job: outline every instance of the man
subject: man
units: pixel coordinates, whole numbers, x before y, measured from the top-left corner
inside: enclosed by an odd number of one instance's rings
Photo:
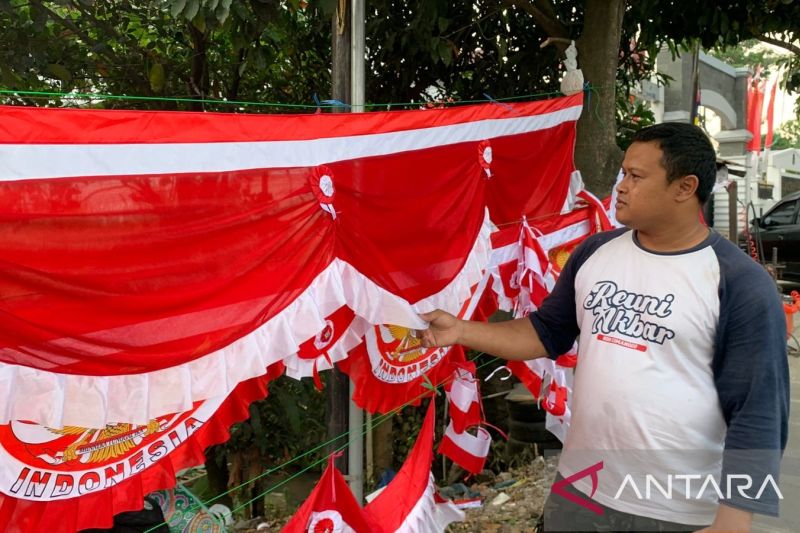
[[[559,478],[583,477],[562,483],[573,498],[551,493],[544,512],[545,531],[696,531],[750,531],[753,512],[777,515],[779,497],[777,483],[780,456],[787,440],[788,372],[783,312],[773,281],[759,265],[699,220],[699,211],[711,192],[716,176],[715,151],[703,131],[690,124],[664,123],[639,131],[623,160],[624,177],[617,187],[616,217],[627,227],[589,237],[571,256],[552,293],[531,317],[498,323],[464,322],[441,310],[421,315],[430,325],[421,334],[425,346],[465,345],[512,361],[560,355],[579,337],[579,356],[575,374],[571,425],[559,464]],[[645,477],[661,487],[643,486]]]

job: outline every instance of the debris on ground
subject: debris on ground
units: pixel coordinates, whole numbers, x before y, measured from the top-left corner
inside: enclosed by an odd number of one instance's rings
[[[517,533],[532,531],[541,513],[552,482],[555,476],[557,461],[553,458],[546,458],[539,456],[530,463],[499,474],[492,479],[481,483],[475,482],[468,487],[471,492],[479,493],[483,503],[480,508],[465,508],[466,518],[465,522],[450,524],[448,532]]]

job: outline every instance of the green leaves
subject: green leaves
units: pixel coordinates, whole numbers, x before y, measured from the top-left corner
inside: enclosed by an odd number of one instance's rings
[[[169,5],[170,14],[175,18],[181,15],[185,8],[188,0],[166,0]]]
[[[149,81],[151,90],[155,93],[162,93],[164,89],[166,80],[164,66],[160,63],[154,63],[151,67],[149,73]]]
[[[451,65],[453,58],[453,54],[451,46],[449,42],[443,39],[439,41],[437,48],[438,55],[444,65],[449,67]]]
[[[47,66],[47,72],[53,76],[66,83],[70,82],[72,78],[71,74],[67,68],[60,64],[53,63]]]

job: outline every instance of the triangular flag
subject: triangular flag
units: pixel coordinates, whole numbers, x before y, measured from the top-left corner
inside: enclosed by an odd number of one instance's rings
[[[435,415],[434,399],[431,399],[426,416],[414,447],[400,470],[389,484],[365,509],[367,513],[375,522],[380,523],[386,532],[419,533],[442,532],[450,522],[464,520],[464,514],[449,501],[437,501],[431,468],[433,459],[433,446]]]
[[[283,533],[372,533],[384,530],[361,508],[353,495],[343,476],[334,465],[334,456],[331,456],[329,463],[320,480],[308,498],[282,530]]]

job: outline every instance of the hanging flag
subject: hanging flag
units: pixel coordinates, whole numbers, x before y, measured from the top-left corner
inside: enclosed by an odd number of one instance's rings
[[[392,480],[366,507],[366,511],[376,522],[381,524],[386,532],[411,533],[434,533],[443,532],[449,523],[464,520],[464,513],[455,507],[451,502],[438,500],[431,469],[433,462],[433,447],[435,420],[435,408],[433,398],[429,404],[427,413],[413,449],[398,473]]]
[[[448,412],[456,432],[462,433],[469,427],[479,424],[482,420],[482,413],[478,380],[475,377],[475,363],[467,363],[465,368],[456,368],[453,374],[453,380],[445,386],[449,403]]]
[[[748,93],[747,102],[748,106],[747,113],[747,128],[753,136],[747,145],[747,151],[758,153],[761,151],[761,134],[764,88],[764,84],[761,80],[761,74],[762,70],[760,66],[757,66],[755,75],[752,80],[748,85]]]
[[[0,107],[0,188],[2,271],[0,313],[0,423],[24,419],[50,427],[101,427],[108,419],[142,426],[158,416],[189,410],[194,402],[228,394],[238,382],[264,374],[267,367],[297,353],[300,345],[325,330],[328,318],[344,305],[368,323],[422,328],[418,313],[438,308],[457,311],[486,268],[492,226],[523,214],[534,216],[558,210],[569,184],[576,121],[581,111],[581,95],[544,101],[417,111],[285,116]]]
[[[457,432],[451,420],[446,429],[444,436],[438,448],[438,453],[442,454],[472,474],[478,474],[483,470],[491,445],[491,436],[487,430],[480,426],[475,426],[475,436],[466,431],[461,433]]]
[[[0,426],[0,531],[46,531],[50,533],[70,532],[90,528],[111,528],[115,513],[140,509],[145,494],[175,486],[175,472],[205,463],[205,448],[228,440],[230,426],[249,417],[249,403],[267,397],[267,383],[283,373],[282,363],[269,368],[265,376],[250,379],[238,385],[230,395],[198,402],[188,411],[159,417],[142,426],[123,423],[110,423],[99,429],[76,427],[50,428],[30,422],[16,421]]]
[[[771,83],[770,100],[767,109],[767,128],[764,146],[765,149],[770,149],[773,143],[774,117],[774,112],[776,96],[776,91],[778,84],[778,80],[777,78]]]

